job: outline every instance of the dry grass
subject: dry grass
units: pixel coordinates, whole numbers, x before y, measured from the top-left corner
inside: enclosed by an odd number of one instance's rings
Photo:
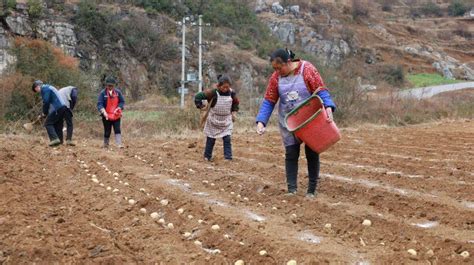
[[[372,99],[368,99],[348,109],[344,109],[343,119],[338,123],[346,127],[361,123],[384,124],[394,126],[402,126],[435,121],[445,119],[472,119],[474,116],[474,93],[471,91],[459,91],[452,93],[444,93],[436,96],[430,99],[423,100],[409,99],[402,99],[393,95],[385,98]]]

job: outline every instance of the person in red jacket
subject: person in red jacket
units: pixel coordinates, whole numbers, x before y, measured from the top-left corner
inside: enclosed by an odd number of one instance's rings
[[[125,101],[121,91],[116,87],[116,80],[112,77],[107,77],[105,81],[105,89],[102,90],[99,95],[97,107],[102,116],[102,120],[104,128],[104,143],[103,147],[108,149],[112,126],[115,134],[115,140],[116,144],[119,148],[123,148],[121,133],[121,123],[122,111],[124,107]]]
[[[278,103],[279,121],[279,127],[285,149],[285,167],[288,190],[288,195],[295,195],[297,191],[298,159],[299,161],[301,140],[288,130],[285,121],[285,116],[298,106],[315,92],[322,99],[328,115],[327,120],[332,120],[332,113],[336,108],[331,96],[315,66],[307,61],[299,59],[295,59],[295,55],[291,50],[283,49],[277,49],[271,55],[270,62],[274,71],[269,80],[263,101],[260,107],[259,112],[256,118],[257,128],[257,133],[261,135],[263,134],[275,107]],[[319,154],[312,150],[309,146],[305,145],[305,153],[307,162],[308,174],[308,187],[306,195],[309,198],[314,198],[317,193],[316,189],[319,178],[320,164]]]

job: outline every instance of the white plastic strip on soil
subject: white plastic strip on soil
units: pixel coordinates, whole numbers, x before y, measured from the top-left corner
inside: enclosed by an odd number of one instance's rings
[[[408,145],[394,144],[388,144],[381,142],[374,143],[372,142],[368,143],[363,139],[351,137],[348,137],[356,143],[362,145],[362,144],[375,145],[378,147],[391,147],[401,149],[411,149],[427,151],[439,152],[440,150],[445,152],[462,153],[466,151],[462,150],[451,150],[448,148],[467,149],[468,149],[467,152],[471,152],[472,148],[473,147],[469,144],[459,145],[441,145],[437,143],[436,143],[435,147],[424,147]],[[400,141],[410,141],[407,139],[400,139]],[[364,148],[369,148],[371,147],[364,146]],[[474,138],[473,140],[470,141],[474,141]]]
[[[437,196],[420,192],[414,190],[404,189],[399,188],[384,184],[379,183],[364,179],[354,179],[349,177],[324,173],[321,176],[329,179],[343,182],[350,183],[371,188],[377,188],[385,190],[392,193],[396,193],[404,196],[411,197],[420,197],[426,200],[434,202],[441,204],[446,204],[447,201],[451,205],[462,208],[474,209],[474,202],[465,201],[461,203],[454,199],[446,196]]]
[[[262,222],[265,221],[266,218],[256,214],[248,210],[245,210],[246,213],[249,218],[258,222]]]
[[[322,237],[315,236],[315,235],[308,231],[304,231],[296,235],[296,238],[299,240],[307,242],[314,244],[320,244],[322,240]]]
[[[448,162],[460,162],[459,160],[455,160],[445,159],[443,160],[432,161],[428,160],[424,160],[423,161],[436,162],[435,166],[431,166],[428,168],[433,169],[437,169],[444,170],[449,169],[455,171],[464,173],[469,175],[474,176],[474,172],[462,170],[455,168],[445,168],[447,167],[439,164],[441,163],[445,164]],[[400,158],[408,160],[415,160],[419,162],[421,162],[422,160],[418,160],[415,158],[404,156],[395,155],[383,153],[372,153],[372,155],[388,156],[396,158]],[[341,159],[345,159],[350,160],[354,158],[354,155],[339,155],[338,158]],[[365,153],[369,154],[370,153],[364,152],[360,152],[365,154]]]
[[[354,179],[350,177],[330,174],[321,173],[320,176],[335,180],[352,183],[363,186],[369,187],[380,188],[384,189],[389,192],[396,193],[406,196],[414,197],[419,196],[424,197],[441,204],[445,204],[442,200],[446,200],[450,202],[449,204],[458,207],[472,209],[474,206],[471,206],[474,202],[468,202],[470,201],[460,203],[456,200],[449,197],[432,195],[432,194],[423,193],[413,190],[408,190],[387,185],[379,184],[379,183],[364,179]],[[243,160],[254,160],[252,159],[240,158]],[[284,171],[284,167],[279,165],[278,168],[282,168]],[[271,164],[272,163],[262,162],[263,163]],[[435,199],[439,197],[439,199]]]
[[[414,178],[431,178],[433,177],[429,177],[419,174],[407,174],[403,172],[399,171],[395,171],[391,169],[380,167],[376,167],[368,165],[364,165],[348,163],[343,162],[331,161],[323,161],[320,163],[324,164],[333,165],[352,168],[359,169],[364,169],[370,171],[370,172],[381,173],[388,175],[391,175],[399,177]],[[443,178],[443,182],[445,183],[465,185],[474,185],[474,182],[458,181],[446,180],[448,179]],[[440,177],[435,177],[435,179],[440,179]]]
[[[439,225],[439,223],[435,221],[429,221],[431,222],[419,223],[413,223],[410,225],[416,226],[422,228],[431,228],[435,227]]]
[[[365,147],[364,150],[358,149],[346,148],[344,149],[346,152],[367,154],[369,156],[367,157],[376,156],[386,156],[395,158],[399,158],[407,160],[417,161],[421,161],[436,162],[436,163],[443,162],[458,162],[469,163],[472,161],[466,160],[462,160],[447,158],[442,159],[428,158],[423,158],[412,156],[396,154],[395,153],[375,152],[365,151],[366,149]]]

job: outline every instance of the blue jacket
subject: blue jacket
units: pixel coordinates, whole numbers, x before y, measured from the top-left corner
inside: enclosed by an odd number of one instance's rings
[[[261,106],[260,107],[259,112],[256,118],[256,122],[261,122],[266,126],[274,109],[275,105],[275,104],[270,101],[266,99],[264,99]],[[323,101],[324,107],[326,108],[331,107],[332,111],[334,112],[336,108],[335,104],[334,103],[328,90],[325,89],[318,92],[317,94]]]
[[[107,105],[108,94],[106,93],[105,89],[102,89],[99,95],[98,99],[97,108],[100,113],[100,110],[104,108],[105,109]],[[114,89],[117,94],[118,94],[119,100],[119,105],[118,105],[123,111],[125,102],[122,92],[119,89],[115,88]]]
[[[48,84],[43,84],[41,87],[40,91],[43,103],[43,114],[48,115],[48,114],[58,110],[59,109],[66,106],[65,102],[64,101],[59,94],[56,88],[55,87]]]

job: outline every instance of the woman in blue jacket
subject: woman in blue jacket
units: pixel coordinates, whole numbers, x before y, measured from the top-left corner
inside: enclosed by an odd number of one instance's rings
[[[105,81],[105,88],[100,93],[98,99],[97,108],[101,115],[104,128],[104,140],[103,147],[108,148],[112,127],[115,134],[115,139],[116,145],[120,148],[124,148],[122,143],[121,130],[121,121],[122,111],[124,107],[125,101],[122,92],[116,87],[117,81],[112,77],[107,77]]]

